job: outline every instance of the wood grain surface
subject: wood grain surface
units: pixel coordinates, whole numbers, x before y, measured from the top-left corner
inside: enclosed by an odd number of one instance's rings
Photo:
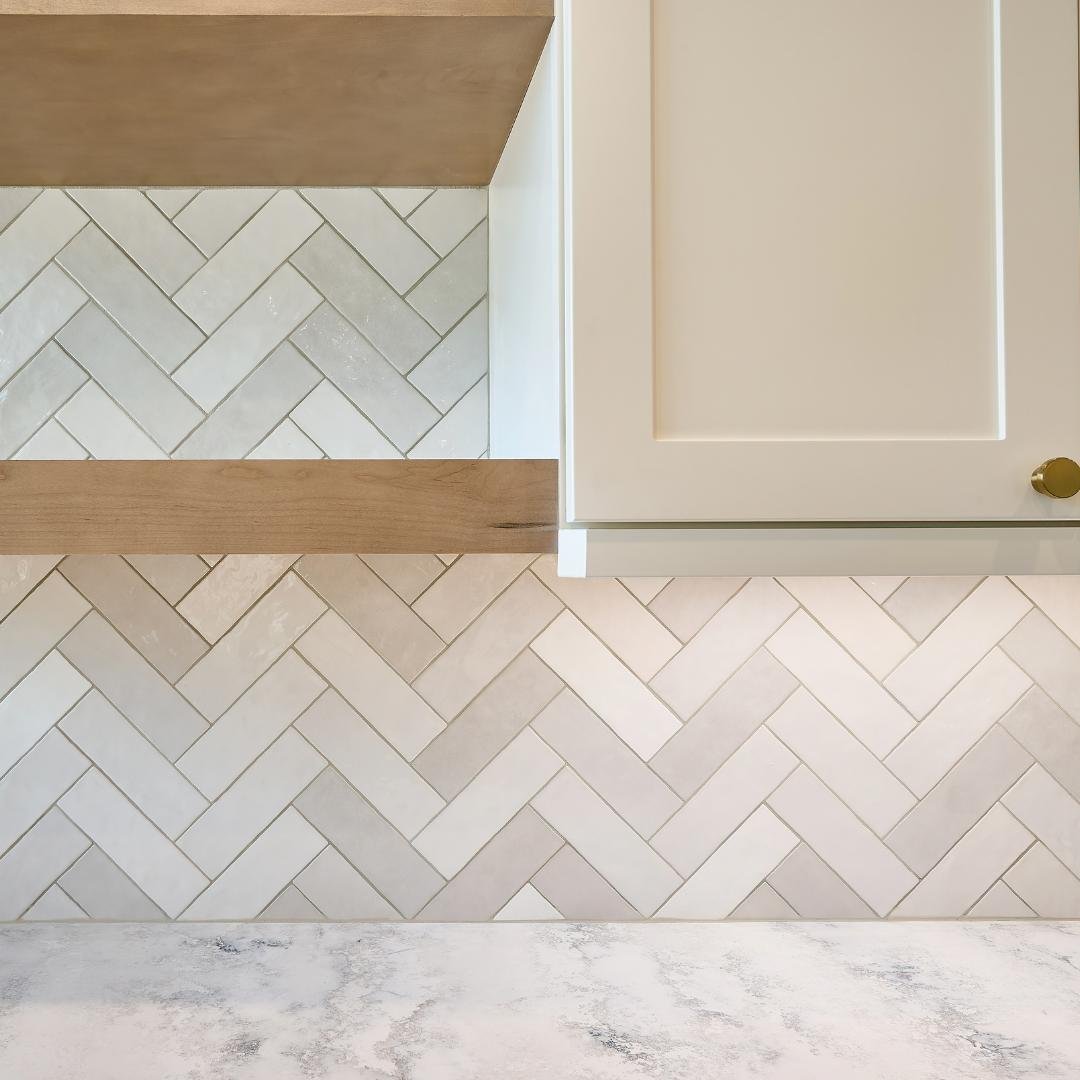
[[[187,554],[213,550],[230,553],[547,553],[555,550],[557,523],[557,462],[552,460],[453,461],[222,461],[0,461],[0,554],[84,553]]]

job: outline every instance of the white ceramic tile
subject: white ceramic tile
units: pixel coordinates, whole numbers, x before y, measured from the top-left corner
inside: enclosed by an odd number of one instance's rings
[[[1039,765],[1035,765],[1002,799],[1003,804],[1075,875],[1080,877],[1080,804]]]
[[[87,838],[58,810],[53,808],[10,850],[0,858],[0,920],[14,920],[36,900],[79,856],[89,845]]]
[[[0,236],[0,308],[7,304],[87,222],[87,216],[62,192],[56,189],[47,189],[37,197]]]

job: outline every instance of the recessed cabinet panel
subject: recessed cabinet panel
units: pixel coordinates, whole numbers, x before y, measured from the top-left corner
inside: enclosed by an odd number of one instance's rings
[[[1080,273],[1078,269],[1077,8],[1070,0],[570,0],[567,21],[567,515],[569,522],[899,522],[1048,521],[1080,518],[1080,500],[1052,500],[1033,491],[1030,473],[1048,457],[1080,457]]]

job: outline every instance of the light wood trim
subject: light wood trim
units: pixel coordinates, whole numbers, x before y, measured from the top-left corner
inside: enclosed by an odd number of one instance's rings
[[[124,461],[118,462],[0,461],[0,554],[84,553],[179,554],[207,551],[234,553],[463,553],[545,553],[555,551],[557,531],[557,462],[548,460],[492,461],[296,461],[234,462]]]
[[[551,16],[553,12],[552,0],[310,0],[169,0],[0,0],[0,14],[39,15],[181,15],[204,16],[227,15],[291,15],[308,16],[331,15],[368,16]]]
[[[299,15],[300,0],[232,0],[224,5],[166,0],[146,6],[162,14],[118,14],[93,0],[64,4],[6,0],[0,11],[0,186],[386,186],[485,185],[490,181],[551,27],[553,0],[401,0],[325,0]],[[18,14],[22,7],[54,9],[66,14]]]

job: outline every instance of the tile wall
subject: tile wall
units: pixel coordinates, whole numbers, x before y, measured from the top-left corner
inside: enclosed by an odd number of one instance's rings
[[[0,458],[310,458],[481,457],[487,451],[487,192],[481,189],[72,189],[0,188]]]
[[[0,558],[0,919],[635,919],[1080,917],[1080,578],[558,580],[549,556],[201,556]]]

